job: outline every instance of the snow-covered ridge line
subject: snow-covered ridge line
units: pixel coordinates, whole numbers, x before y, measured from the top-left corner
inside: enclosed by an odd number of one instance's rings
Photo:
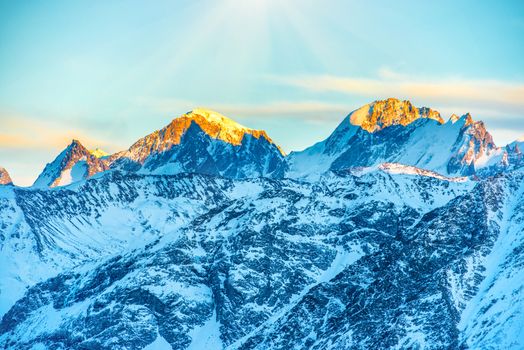
[[[193,172],[216,175],[232,178],[253,178],[257,177],[290,178],[313,181],[329,170],[376,166],[383,163],[397,163],[437,173],[446,178],[456,178],[475,175],[484,177],[512,170],[524,166],[524,157],[522,143],[517,141],[503,148],[497,147],[482,121],[474,121],[469,113],[459,116],[453,114],[446,123],[439,112],[426,107],[414,107],[411,102],[390,98],[370,103],[350,113],[327,139],[299,152],[293,152],[287,157],[283,151],[263,130],[250,129],[214,111],[202,108],[197,108],[172,120],[168,125],[138,140],[126,150],[109,155],[98,149],[90,152],[76,140],[46,167],[35,183],[39,187],[63,186],[111,169],[153,174],[173,174],[185,172]]]
[[[471,179],[465,176],[455,177],[449,177],[445,176],[433,171],[427,170],[412,166],[395,163],[381,163],[377,168],[381,170],[391,174],[398,174],[417,175],[436,178],[441,180],[453,182],[465,182]]]
[[[321,173],[331,170],[343,170],[348,168],[377,166],[383,163],[396,163],[431,171],[449,178],[477,175],[481,177],[485,177],[509,171],[524,166],[524,156],[517,142],[502,148],[496,146],[491,135],[482,121],[474,121],[469,113],[460,116],[452,115],[446,123],[438,112],[425,107],[419,108],[415,107],[409,102],[391,98],[383,101],[376,101],[352,112],[345,118],[328,138],[300,152],[292,152],[287,160],[289,168],[286,176],[316,181]]]

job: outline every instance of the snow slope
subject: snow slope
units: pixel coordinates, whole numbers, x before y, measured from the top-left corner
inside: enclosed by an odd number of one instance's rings
[[[391,173],[378,169],[357,174],[343,173],[325,175],[316,185],[289,180],[253,179],[241,181],[195,175],[159,176],[111,173],[85,182],[76,187],[61,188],[50,191],[14,190],[18,206],[27,214],[35,211],[37,204],[47,225],[36,224],[37,217],[25,217],[34,235],[43,238],[42,254],[55,260],[70,259],[70,267],[63,268],[63,273],[34,286],[8,311],[0,325],[0,344],[23,349],[38,344],[48,347],[90,347],[138,349],[167,342],[175,349],[205,344],[221,347],[281,347],[265,342],[281,333],[287,347],[302,346],[304,337],[298,342],[292,334],[279,328],[281,323],[295,318],[297,309],[321,288],[338,288],[340,276],[351,272],[356,264],[374,258],[377,253],[386,254],[385,246],[394,245],[399,234],[411,237],[410,228],[430,212],[473,190],[476,184],[472,181],[458,182],[433,177]],[[362,288],[371,283],[366,274],[358,274]],[[335,311],[342,305],[334,297],[332,306],[325,309]],[[107,248],[107,242],[116,240],[123,242]],[[22,261],[29,255],[25,252],[16,259]],[[32,259],[43,259],[36,250]]]

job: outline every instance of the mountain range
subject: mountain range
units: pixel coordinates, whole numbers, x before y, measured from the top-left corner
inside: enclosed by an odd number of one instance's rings
[[[14,187],[6,169],[0,168],[0,347],[11,349],[519,349],[523,348],[524,292],[524,139],[498,148],[483,123],[466,114],[445,119],[437,111],[392,98],[371,103],[350,113],[328,138],[304,150],[286,155],[264,131],[249,129],[211,110],[195,109],[134,143],[126,150],[111,154],[86,148],[75,139],[42,172],[31,188]]]
[[[117,170],[145,174],[168,175],[188,172],[221,176],[236,179],[259,177],[307,179],[315,180],[328,170],[339,170],[361,166],[374,166],[384,163],[399,163],[437,172],[447,176],[489,176],[522,166],[524,162],[522,151],[524,141],[516,141],[504,147],[497,147],[482,121],[474,121],[470,113],[462,116],[452,115],[446,122],[438,112],[428,108],[417,108],[409,102],[390,98],[363,106],[349,114],[328,138],[300,152],[293,152],[288,156],[274,143],[264,131],[249,129],[216,112],[204,109],[196,109],[175,119],[167,126],[137,141],[128,149],[110,155],[101,150],[90,151],[75,139],[53,162],[49,163],[34,183],[34,187],[53,187],[67,185],[108,170]]]

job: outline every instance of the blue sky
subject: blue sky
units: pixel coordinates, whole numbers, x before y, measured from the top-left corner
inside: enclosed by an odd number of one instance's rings
[[[298,150],[326,137],[349,112],[370,101],[388,97],[410,99],[416,106],[428,106],[440,111],[444,117],[471,112],[475,119],[484,120],[500,146],[524,134],[524,1],[347,1],[269,0],[189,1],[29,1],[0,1],[0,165],[6,167],[17,184],[29,185],[48,162],[75,137],[89,148],[100,147],[111,153],[126,148],[137,139],[165,125],[176,116],[200,106],[214,109],[249,127],[263,129],[287,151]]]

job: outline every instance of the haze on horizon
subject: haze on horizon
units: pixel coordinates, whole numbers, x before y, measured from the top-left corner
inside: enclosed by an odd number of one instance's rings
[[[369,1],[365,3],[352,1],[288,0],[158,1],[153,5],[144,1],[112,1],[1,2],[0,10],[0,166],[6,167],[17,185],[30,185],[43,168],[75,137],[90,148],[99,147],[110,153],[124,149],[139,138],[168,124],[171,119],[199,106],[211,108],[248,127],[265,130],[285,151],[299,150],[328,136],[348,112],[374,100],[392,97],[411,100],[415,106],[427,106],[439,111],[445,120],[452,114],[471,113],[476,120],[484,120],[498,145],[504,145],[524,134],[524,3],[520,1],[493,2],[443,1],[437,3]]]

